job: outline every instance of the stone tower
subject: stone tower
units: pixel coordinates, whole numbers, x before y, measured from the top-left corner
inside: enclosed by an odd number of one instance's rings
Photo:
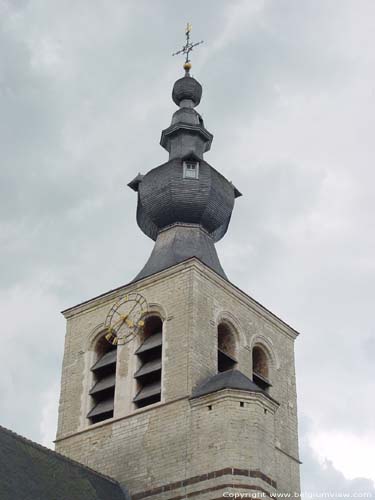
[[[133,499],[167,500],[198,497],[202,500],[220,498],[225,492],[267,495],[277,492],[299,493],[299,472],[294,345],[298,333],[228,280],[219,261],[214,244],[226,234],[236,196],[241,196],[235,186],[204,160],[204,153],[210,149],[213,137],[205,128],[202,117],[195,109],[201,100],[202,86],[190,75],[188,66],[185,75],[174,83],[172,97],[179,109],[173,115],[171,125],[162,132],[161,145],[169,152],[169,160],[144,175],[139,174],[128,184],[138,195],[137,222],[143,232],[156,242],[148,261],[132,282],[66,310],[67,328],[62,375],[56,450],[120,481],[127,486]],[[129,304],[127,312],[120,311]]]

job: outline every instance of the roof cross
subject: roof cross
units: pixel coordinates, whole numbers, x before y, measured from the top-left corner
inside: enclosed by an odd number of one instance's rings
[[[198,42],[192,43],[190,40],[190,34],[192,27],[190,23],[187,23],[187,25],[185,31],[186,38],[186,42],[182,49],[172,54],[173,56],[182,54],[186,55],[186,59],[184,64],[184,68],[187,72],[189,71],[191,67],[191,63],[189,57],[190,53],[193,49],[195,47],[203,43],[203,40]]]

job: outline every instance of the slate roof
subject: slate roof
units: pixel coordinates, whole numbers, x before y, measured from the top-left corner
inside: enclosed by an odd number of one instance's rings
[[[138,280],[156,273],[173,266],[192,257],[197,258],[224,278],[227,279],[218,257],[213,240],[207,233],[198,226],[184,224],[177,224],[160,233],[158,239],[148,260],[145,265],[133,281],[138,281]]]
[[[240,194],[233,184],[204,160],[199,159],[199,179],[188,179],[183,177],[183,158],[173,158],[167,162],[154,168],[144,175],[140,180],[139,175],[129,183],[131,188],[138,190],[137,222],[142,231],[151,239],[156,240],[159,231],[175,223],[182,223],[199,224],[211,235],[215,242],[219,241],[226,233],[234,205],[235,200]],[[194,156],[192,152],[189,156]]]
[[[184,77],[181,78],[176,81],[173,87],[172,94],[172,98],[175,103],[179,106],[182,100],[186,99],[193,100],[194,106],[198,106],[200,102],[202,94],[202,88],[201,84],[187,73]]]
[[[11,431],[0,426],[0,500],[129,500],[130,498],[123,487],[117,482],[55,452],[16,434]]]
[[[138,193],[137,210],[137,223],[141,230],[156,243],[150,258],[142,270],[133,281],[146,277],[192,257],[197,257],[209,267],[226,279],[226,276],[219,261],[214,244],[222,238],[227,231],[236,198],[242,195],[232,183],[203,159],[203,154],[210,149],[213,136],[205,127],[202,117],[193,108],[199,104],[202,93],[202,86],[198,81],[191,77],[187,69],[186,75],[175,82],[172,94],[173,101],[181,108],[173,114],[171,125],[162,131],[160,145],[169,152],[169,161],[150,170],[144,175],[139,174],[127,185]],[[194,225],[203,229],[207,237],[197,232],[179,231],[178,237],[163,238],[159,241],[161,233],[174,225]],[[190,163],[190,175],[188,175],[186,162]],[[190,161],[196,165],[194,171]]]
[[[195,398],[225,389],[233,389],[251,392],[256,392],[265,394],[267,397],[271,397],[250,379],[240,371],[235,369],[222,372],[208,378],[194,389],[192,394],[192,398]]]

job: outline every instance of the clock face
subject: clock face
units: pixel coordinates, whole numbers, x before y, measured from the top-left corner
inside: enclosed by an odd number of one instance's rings
[[[132,340],[142,329],[144,325],[144,320],[142,319],[147,311],[148,307],[146,299],[141,294],[135,293],[129,293],[116,302],[111,308],[106,318],[104,327],[106,331],[105,339],[113,345],[124,344]]]

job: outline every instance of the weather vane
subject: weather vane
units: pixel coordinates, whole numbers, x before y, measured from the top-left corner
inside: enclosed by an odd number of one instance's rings
[[[186,39],[186,43],[182,48],[182,49],[172,54],[174,56],[182,54],[186,54],[186,59],[184,64],[183,66],[187,73],[189,71],[191,67],[191,63],[189,57],[190,52],[194,49],[193,48],[203,43],[203,40],[195,43],[190,42],[190,34],[192,27],[190,23],[187,23],[186,29],[185,31]]]

